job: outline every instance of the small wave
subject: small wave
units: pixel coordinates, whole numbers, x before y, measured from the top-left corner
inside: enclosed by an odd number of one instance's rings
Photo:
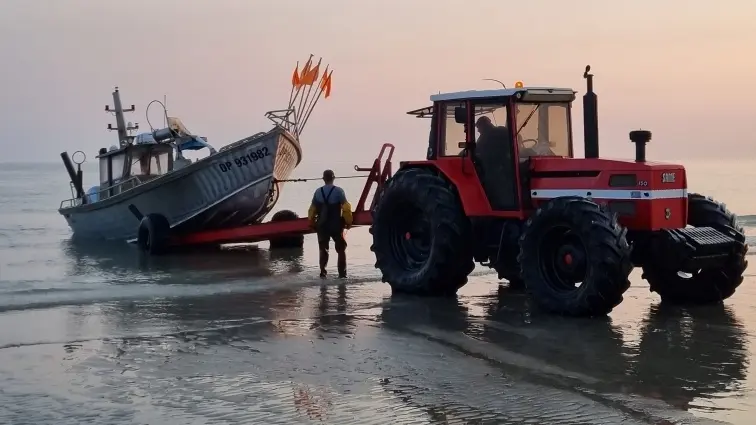
[[[740,224],[745,227],[752,227],[756,226],[756,215],[739,215],[737,218]]]
[[[275,277],[241,281],[234,281],[208,285],[185,284],[167,285],[160,285],[144,284],[111,286],[94,289],[67,289],[63,288],[33,289],[5,293],[0,304],[0,312],[41,309],[49,308],[98,304],[119,301],[131,301],[202,297],[237,293],[241,294],[261,292],[310,286],[325,283],[322,279],[312,276],[279,276]],[[365,277],[347,278],[342,282],[349,284],[372,282],[376,281],[375,276]],[[326,284],[333,281],[326,279]]]

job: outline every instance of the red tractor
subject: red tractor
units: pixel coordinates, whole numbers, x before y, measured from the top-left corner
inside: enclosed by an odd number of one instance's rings
[[[717,303],[733,295],[747,266],[745,235],[734,214],[710,198],[688,192],[684,166],[646,161],[645,148],[652,134],[642,130],[630,132],[630,139],[636,146],[636,161],[599,159],[597,104],[590,67],[586,67],[587,92],[584,97],[585,158],[574,158],[570,107],[577,94],[573,89],[522,87],[440,94],[431,96],[432,106],[407,113],[422,118],[430,118],[430,133],[426,160],[402,162],[376,201],[371,229],[376,266],[394,291],[423,295],[453,295],[466,283],[475,261],[492,268],[513,287],[524,287],[541,308],[554,313],[577,316],[605,315],[620,303],[630,285],[629,273],[638,266],[651,287],[666,303],[693,304]]]

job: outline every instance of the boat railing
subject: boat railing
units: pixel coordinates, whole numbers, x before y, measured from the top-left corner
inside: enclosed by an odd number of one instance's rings
[[[107,188],[98,191],[93,193],[87,193],[84,195],[88,200],[92,200],[94,194],[95,203],[97,202],[130,190],[144,183],[144,181],[138,176],[133,176],[125,180]],[[82,198],[73,197],[73,198],[62,201],[60,205],[60,209],[69,208],[82,205]]]
[[[266,132],[259,132],[247,138],[246,138],[225,146],[222,147],[218,150],[221,152],[234,148],[238,146],[249,142],[253,140],[261,137],[268,133]]]

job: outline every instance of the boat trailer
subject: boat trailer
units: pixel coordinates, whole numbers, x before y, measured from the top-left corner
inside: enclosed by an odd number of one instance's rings
[[[219,246],[223,244],[251,243],[269,240],[273,249],[273,241],[297,238],[316,231],[310,227],[308,217],[300,218],[293,212],[293,217],[277,221],[275,217],[267,222],[224,229],[219,229],[177,234],[171,234],[170,226],[162,217],[151,214],[144,215],[132,205],[129,209],[140,220],[137,244],[140,250],[153,256],[182,249],[206,246]],[[356,172],[370,172],[365,177],[367,179],[356,207],[353,211],[353,227],[372,225],[371,211],[374,207],[379,194],[392,174],[392,159],[395,147],[389,143],[385,143],[370,167],[353,166]],[[368,205],[368,198],[375,183],[376,189]],[[305,181],[310,179],[293,179],[288,181]],[[281,243],[281,247],[287,246]]]

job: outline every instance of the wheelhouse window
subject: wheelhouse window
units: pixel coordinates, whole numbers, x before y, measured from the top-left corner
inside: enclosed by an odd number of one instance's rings
[[[161,152],[150,150],[142,150],[133,152],[131,166],[131,176],[157,176],[165,174],[169,171],[169,158],[170,152]]]
[[[568,102],[551,102],[547,103],[518,103],[516,112],[517,138],[520,159],[532,156],[560,156],[569,157],[571,153],[570,106]]]
[[[465,125],[461,123],[457,123],[455,119],[455,108],[465,108],[465,102],[453,102],[451,103],[447,103],[443,108],[445,113],[442,115],[445,119],[441,154],[444,156],[457,156],[461,154],[463,150],[460,146],[461,143],[466,141]]]
[[[108,158],[106,157],[101,157],[99,160],[100,182],[102,185],[106,185],[108,182]]]
[[[108,184],[108,162],[110,157],[110,165],[112,172],[113,181],[118,182],[121,178],[124,171],[125,154],[121,152],[115,154],[100,158],[100,178],[101,184]]]

